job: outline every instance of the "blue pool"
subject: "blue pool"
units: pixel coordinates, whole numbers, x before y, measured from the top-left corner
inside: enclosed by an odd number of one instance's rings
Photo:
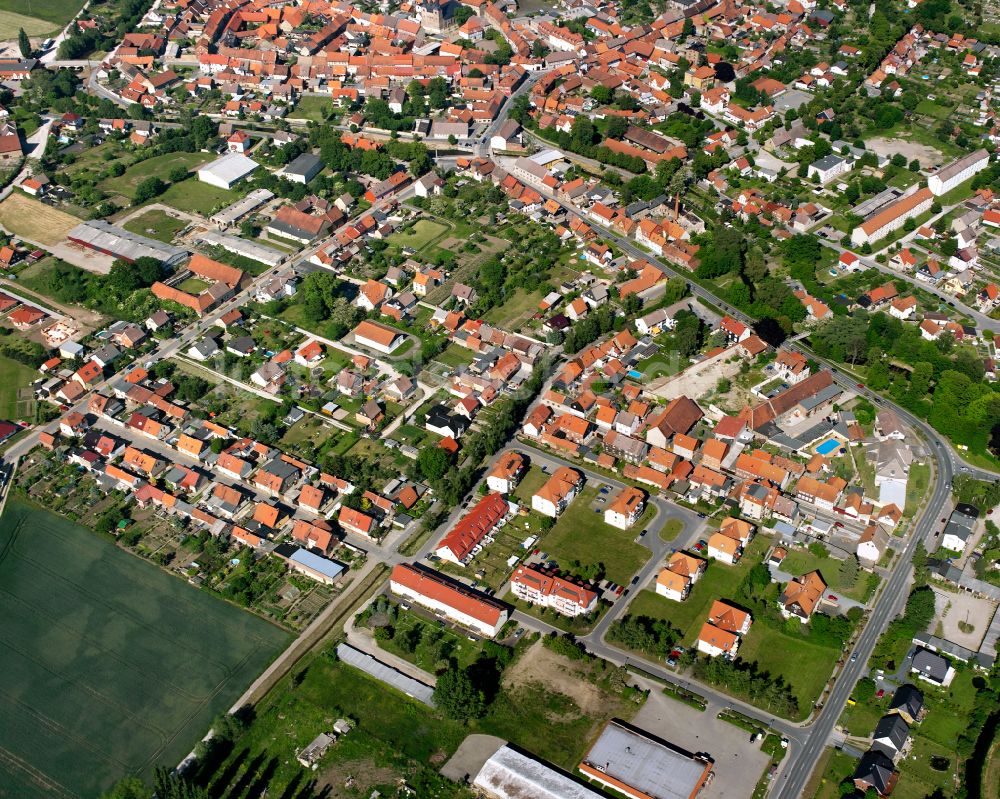
[[[642,372],[638,371],[634,369],[632,369],[627,372],[627,377],[634,379],[640,379],[642,376]]]
[[[816,447],[816,452],[825,456],[837,449],[841,446],[840,442],[836,439],[830,438]]]

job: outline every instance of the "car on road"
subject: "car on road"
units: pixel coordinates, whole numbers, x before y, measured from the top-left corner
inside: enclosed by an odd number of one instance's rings
[[[827,597],[828,601],[834,602],[838,602],[839,600],[837,596],[830,593]]]
[[[647,534],[648,530],[646,529],[644,529],[640,532],[639,537],[640,538],[644,537]]]
[[[852,653],[850,660],[852,663],[857,661],[858,655],[857,653]]]
[[[637,575],[632,578],[630,585],[636,585],[639,581],[639,576]]]
[[[857,383],[856,386],[859,389],[865,389],[865,385],[862,383]]]
[[[697,516],[700,519],[704,519],[706,518],[706,514],[703,513],[698,511]]]

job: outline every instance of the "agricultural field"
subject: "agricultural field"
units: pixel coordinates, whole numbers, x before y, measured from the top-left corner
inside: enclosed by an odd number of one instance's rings
[[[0,418],[7,420],[22,419],[32,420],[33,416],[35,403],[30,385],[32,381],[39,377],[37,370],[12,359],[0,356]]]
[[[191,169],[206,163],[210,158],[209,154],[201,153],[172,152],[147,159],[128,168],[122,175],[105,179],[98,185],[101,190],[126,197],[130,200],[134,198],[136,188],[143,181],[151,177],[158,177],[166,182],[170,172],[179,165]]]
[[[81,221],[77,218],[42,203],[19,192],[15,191],[0,203],[0,223],[6,230],[29,241],[45,245],[53,245],[65,239],[68,232]]]
[[[283,631],[139,560],[88,530],[37,507],[16,500],[9,502],[0,524],[0,580],[6,589],[0,597],[0,646],[6,670],[0,712],[6,721],[0,730],[0,784],[20,798],[97,794],[128,772],[149,777],[155,765],[175,765],[192,748],[217,714],[226,710],[253,679],[291,639]]]
[[[167,243],[171,242],[176,234],[189,224],[185,220],[177,219],[158,209],[146,211],[146,212],[124,223],[123,227],[128,231]]]
[[[84,4],[84,0],[0,0],[0,40],[15,39],[20,28],[24,28],[29,36],[41,36],[53,33],[68,23],[76,14]]]

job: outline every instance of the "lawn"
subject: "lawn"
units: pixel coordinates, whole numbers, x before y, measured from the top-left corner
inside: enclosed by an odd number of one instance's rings
[[[291,638],[283,631],[130,555],[89,531],[46,511],[17,501],[9,503],[0,524],[0,585],[0,641],[5,678],[0,700],[0,747],[10,754],[0,764],[0,783],[17,797],[53,796],[52,783],[75,795],[95,796],[128,772],[150,777],[155,765],[173,766],[189,752],[218,713],[225,711]],[[10,765],[16,760],[25,764],[23,769]]]
[[[131,166],[120,176],[107,178],[97,185],[104,191],[114,193],[133,199],[136,189],[141,182],[150,177],[158,177],[166,182],[171,171],[180,165],[191,169],[207,162],[211,158],[208,153],[200,153],[173,152],[151,157]]]
[[[158,209],[146,211],[146,212],[126,222],[123,226],[128,231],[141,235],[147,236],[166,243],[170,243],[176,234],[189,224],[184,220],[177,219]]]
[[[954,746],[946,747],[934,743],[921,736],[917,726],[913,739],[911,755],[899,763],[900,776],[892,796],[904,799],[921,799],[934,794],[935,789],[940,788],[949,793],[953,786],[952,779],[957,767]],[[931,765],[934,758],[941,758],[947,764],[944,769],[938,770]]]
[[[649,557],[649,551],[633,541],[641,528],[641,519],[632,530],[621,530],[606,524],[603,517],[604,505],[599,505],[600,512],[596,512],[589,507],[599,494],[595,489],[587,487],[578,495],[549,532],[544,535],[541,544],[551,557],[564,566],[575,560],[583,564],[603,563],[607,578],[625,586]]]
[[[388,241],[401,247],[407,247],[417,251],[421,250],[440,238],[450,231],[450,226],[428,219],[418,219],[412,226],[405,230],[390,235]]]
[[[669,519],[664,525],[659,533],[661,540],[668,542],[672,541],[684,528],[684,523],[679,519]]]
[[[441,353],[434,358],[434,360],[453,368],[469,365],[472,361],[474,354],[471,350],[456,343],[452,343]]]
[[[750,544],[740,562],[733,566],[710,560],[704,575],[693,587],[687,599],[682,602],[675,602],[657,594],[652,590],[641,590],[628,607],[628,613],[635,615],[644,615],[668,621],[683,633],[683,644],[693,643],[713,601],[720,598],[731,598],[735,596],[738,587],[751,567],[761,561],[769,545],[769,539],[759,534]]]
[[[293,119],[303,119],[312,121],[321,122],[325,119],[326,113],[333,109],[332,101],[329,97],[309,96],[303,96],[299,100],[293,110],[288,114],[288,118]]]
[[[821,557],[814,554],[807,549],[797,547],[790,550],[781,566],[781,570],[796,576],[818,569],[821,573],[830,588],[859,601],[864,601],[867,590],[867,579],[860,571],[851,584],[846,584],[842,578],[840,568],[843,561],[831,556]]]
[[[179,290],[192,295],[197,295],[209,288],[212,284],[207,281],[196,277],[189,277],[181,282],[176,286]]]
[[[44,245],[52,245],[64,240],[68,232],[80,223],[79,219],[49,206],[18,191],[14,191],[0,203],[0,224],[10,232],[31,241]]]
[[[930,465],[925,463],[912,463],[907,483],[904,515],[913,516],[920,504],[927,494],[930,477]]]
[[[857,765],[857,759],[839,750],[828,748],[824,752],[803,794],[807,797],[811,796],[815,799],[839,799],[840,795],[839,785],[852,774]]]
[[[918,114],[932,117],[937,120],[941,120],[946,118],[951,114],[953,109],[939,104],[932,100],[925,98],[918,103],[914,110]]]
[[[800,716],[805,717],[820,694],[831,674],[840,650],[809,643],[761,622],[753,624],[739,649],[739,657],[744,660],[757,662],[761,670],[784,678],[798,700]]]
[[[10,358],[0,356],[0,418],[7,420],[20,419],[32,419],[34,410],[34,403],[31,390],[27,387],[40,376],[36,370]],[[27,398],[19,400],[19,394],[24,388]]]
[[[537,466],[531,466],[518,485],[513,494],[514,499],[530,508],[532,496],[546,483],[551,475],[545,473]]]
[[[514,330],[521,326],[538,311],[538,305],[543,297],[539,291],[528,292],[521,288],[517,288],[502,304],[490,309],[484,317],[488,323],[497,325],[505,329]]]
[[[179,184],[172,184],[156,201],[184,211],[196,213],[209,217],[215,210],[233,203],[240,197],[236,191],[222,189],[196,180],[187,180]],[[262,270],[267,268],[260,264]]]

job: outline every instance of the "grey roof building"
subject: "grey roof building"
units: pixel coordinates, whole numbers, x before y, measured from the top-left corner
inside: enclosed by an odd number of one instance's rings
[[[901,751],[905,745],[909,735],[909,725],[899,714],[890,714],[881,718],[874,731],[872,748],[881,751],[891,758]]]
[[[311,153],[303,153],[282,169],[281,174],[286,178],[291,181],[303,184],[309,183],[323,168],[323,162],[319,157]]]

